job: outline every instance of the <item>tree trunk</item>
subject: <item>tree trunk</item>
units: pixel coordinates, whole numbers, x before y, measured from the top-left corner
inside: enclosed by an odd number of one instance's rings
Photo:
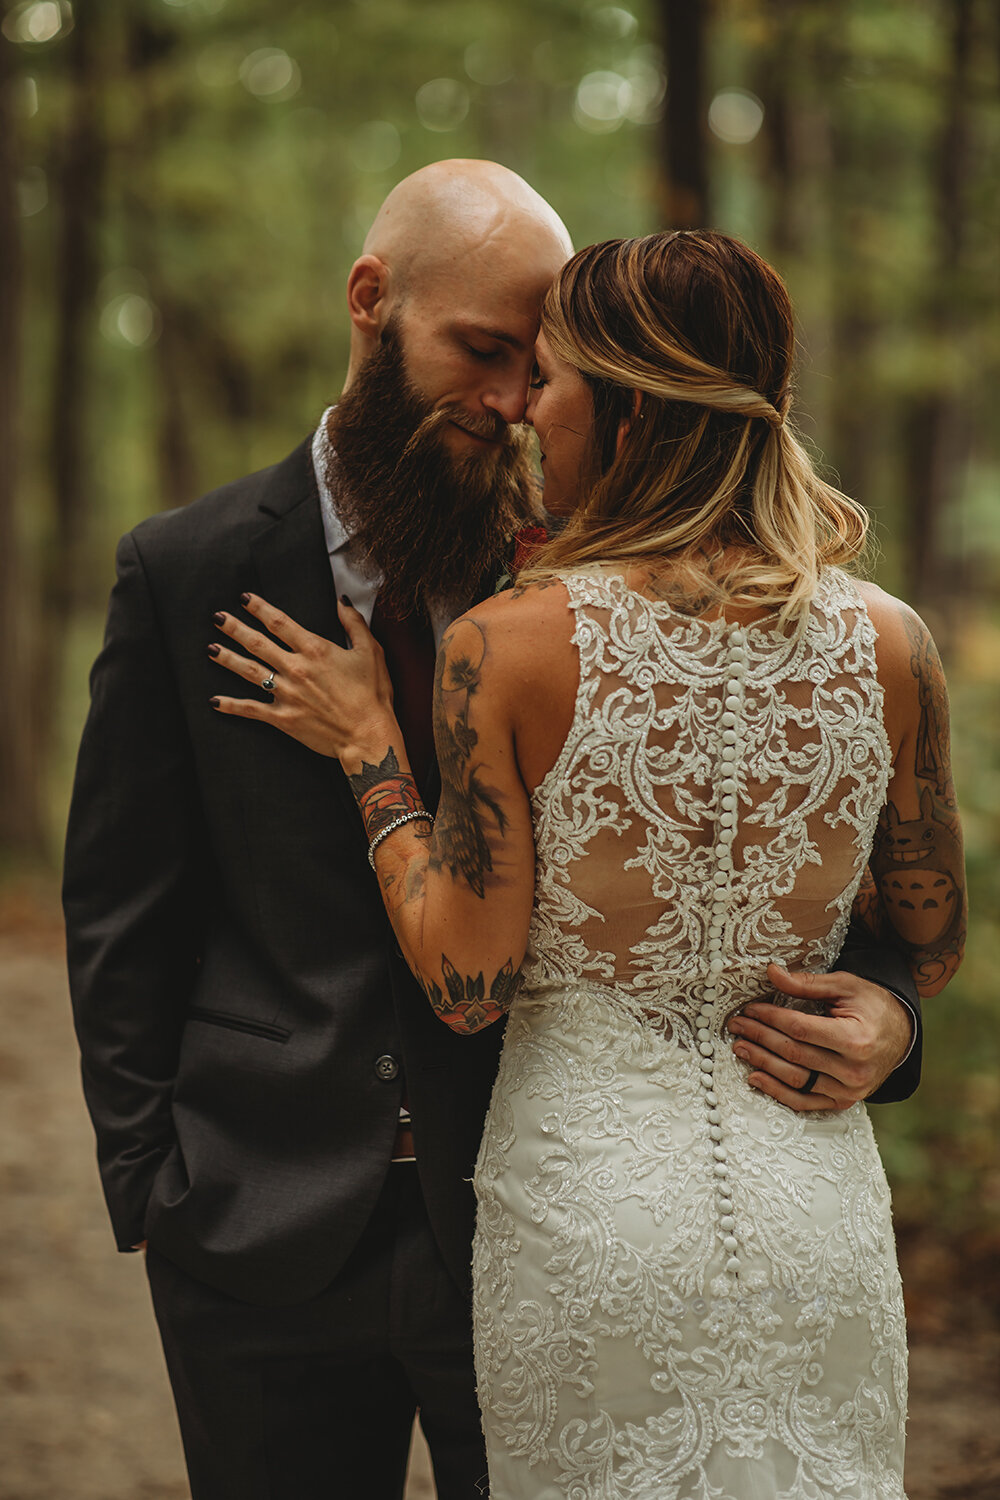
[[[17,509],[20,415],[22,261],[16,183],[18,160],[12,105],[12,46],[0,36],[0,301],[0,638],[3,642],[4,710],[0,717],[0,850],[5,858],[41,855],[44,843],[41,784],[31,703],[39,688],[30,669],[30,635],[36,612],[24,562]]]
[[[55,727],[55,706],[59,700],[64,647],[87,574],[85,547],[94,500],[87,453],[87,347],[93,329],[98,261],[98,230],[105,147],[101,123],[99,0],[75,0],[73,30],[66,40],[70,101],[63,136],[57,147],[54,200],[61,214],[55,251],[55,294],[56,312],[48,442],[52,492],[51,522],[42,560],[42,627],[37,644],[35,674],[40,689],[35,706],[37,743],[48,753]]]
[[[142,272],[160,316],[160,329],[156,345],[149,353],[155,390],[157,419],[156,450],[160,508],[173,508],[189,502],[198,492],[198,473],[185,410],[184,392],[199,361],[202,330],[196,319],[195,357],[186,339],[181,312],[172,295],[161,249],[164,240],[163,207],[165,196],[157,179],[161,147],[178,123],[154,86],[155,75],[179,45],[176,34],[162,18],[130,10],[127,15],[125,40],[133,102],[133,131],[128,160],[128,175],[135,188],[127,195],[125,235],[132,260]]]
[[[824,13],[825,27],[817,37],[811,67],[828,125],[829,204],[826,236],[821,234],[817,254],[825,237],[830,279],[830,340],[832,379],[830,408],[831,454],[841,488],[867,506],[876,502],[875,451],[879,423],[878,390],[872,375],[874,345],[882,318],[873,293],[875,270],[868,247],[870,240],[868,195],[878,166],[871,161],[871,144],[859,134],[850,96],[845,97],[839,81],[850,73],[851,59],[844,40],[848,33],[846,6],[832,1]]]
[[[691,228],[709,225],[710,211],[706,140],[705,53],[708,0],[659,0],[659,15],[667,68],[666,104],[660,135],[659,207],[662,222],[665,228]]]
[[[914,600],[932,604],[960,583],[941,562],[941,517],[954,492],[967,442],[966,395],[947,374],[951,352],[963,333],[958,281],[963,259],[966,225],[965,191],[970,159],[970,69],[972,60],[974,0],[948,0],[946,8],[950,30],[950,66],[945,82],[946,95],[934,167],[935,198],[932,218],[937,230],[936,262],[930,277],[925,314],[926,333],[946,358],[945,377],[935,389],[919,394],[907,403],[903,418],[903,437],[907,447],[908,515],[907,584]]]

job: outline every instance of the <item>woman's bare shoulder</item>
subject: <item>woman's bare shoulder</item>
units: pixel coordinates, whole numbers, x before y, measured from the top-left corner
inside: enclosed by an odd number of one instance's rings
[[[934,644],[927,625],[910,605],[872,582],[855,580],[855,585],[863,600],[878,638],[876,649],[881,673],[899,673],[906,677],[913,677],[913,659],[924,655]]]
[[[460,618],[477,623],[480,627],[510,636],[528,636],[540,630],[550,631],[564,621],[567,635],[572,631],[568,592],[564,583],[558,577],[519,584],[477,604]]]

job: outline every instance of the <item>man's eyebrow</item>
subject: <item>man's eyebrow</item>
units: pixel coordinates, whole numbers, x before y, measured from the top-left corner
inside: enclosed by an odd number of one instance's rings
[[[455,325],[463,332],[494,340],[507,345],[519,351],[523,351],[527,346],[525,342],[505,330],[489,328],[474,323],[464,324]]]

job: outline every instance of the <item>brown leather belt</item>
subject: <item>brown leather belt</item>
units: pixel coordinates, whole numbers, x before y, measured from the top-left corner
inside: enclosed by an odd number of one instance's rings
[[[415,1158],[412,1124],[401,1124],[397,1128],[395,1136],[391,1160],[394,1162],[411,1160]]]

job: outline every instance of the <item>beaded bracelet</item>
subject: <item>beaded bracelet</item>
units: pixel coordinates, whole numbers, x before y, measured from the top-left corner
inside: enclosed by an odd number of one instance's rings
[[[418,820],[428,821],[433,827],[434,820],[433,815],[422,809],[416,809],[408,812],[397,817],[381,829],[370,842],[368,853],[368,858],[371,868],[375,869],[374,853],[384,839],[397,828],[411,821]]]

